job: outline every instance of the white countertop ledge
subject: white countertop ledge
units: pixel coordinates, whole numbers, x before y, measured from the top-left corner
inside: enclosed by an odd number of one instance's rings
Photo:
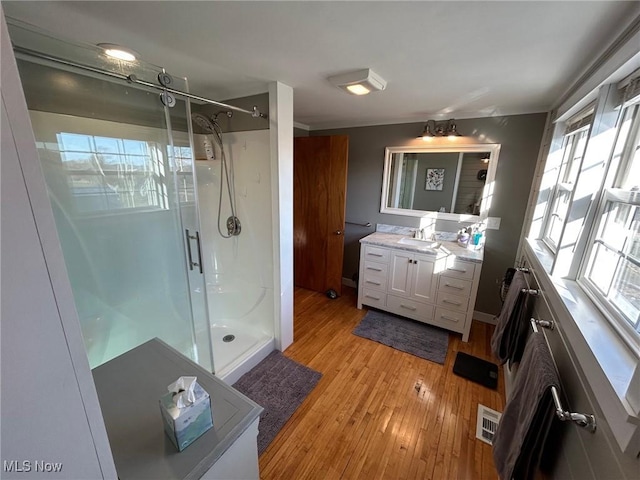
[[[439,259],[449,256],[454,256],[462,260],[478,263],[482,263],[483,259],[484,251],[483,247],[477,249],[473,249],[462,247],[455,242],[443,240],[436,234],[436,241],[440,243],[441,247],[434,250],[406,244],[398,243],[402,238],[412,238],[411,236],[391,233],[375,232],[361,239],[359,243],[373,245],[424,254],[433,255],[435,259]],[[424,243],[429,245],[429,242]]]

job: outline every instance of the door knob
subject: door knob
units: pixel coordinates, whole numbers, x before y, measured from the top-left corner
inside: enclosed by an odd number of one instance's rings
[[[337,235],[342,235],[343,232],[340,230],[336,230],[334,233]]]

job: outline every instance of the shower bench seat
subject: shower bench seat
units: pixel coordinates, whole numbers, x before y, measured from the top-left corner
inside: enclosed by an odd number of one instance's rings
[[[158,339],[153,339],[96,368],[92,371],[119,480],[148,478],[153,479],[209,479],[242,480],[259,478],[257,444],[259,415],[264,409]],[[167,386],[181,376],[197,376],[198,383],[210,394],[214,426],[180,453],[164,432],[159,403],[159,397],[167,391]]]

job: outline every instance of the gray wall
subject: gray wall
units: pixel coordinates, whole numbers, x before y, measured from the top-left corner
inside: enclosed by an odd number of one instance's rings
[[[219,106],[209,104],[203,105],[192,103],[192,111],[204,114],[214,115],[219,112],[224,112],[217,116],[218,123],[224,132],[263,130],[269,129],[269,122],[268,118],[255,118],[248,114],[240,112],[234,112],[230,119],[223,113],[229,110]],[[254,106],[258,107],[259,112],[268,116],[269,112],[269,94],[265,92],[266,93],[233,99],[225,100],[218,100],[224,103],[248,110],[252,112]],[[201,131],[194,125],[194,133],[205,133]]]
[[[506,269],[514,264],[527,203],[547,113],[532,114],[457,120],[458,129],[462,134],[482,139],[486,143],[500,143],[501,148],[497,170],[495,193],[490,215],[501,218],[500,230],[489,230],[486,237],[485,256],[475,310],[496,315],[501,307],[498,292],[498,285]],[[400,124],[312,131],[310,135],[349,135],[349,160],[346,211],[346,221],[392,224],[406,226],[418,226],[419,218],[392,215],[380,213],[380,200],[385,146],[417,145],[416,136],[423,130],[423,123]],[[360,249],[359,240],[375,229],[346,224],[343,276],[351,279],[358,270]],[[454,222],[442,222],[437,223],[436,229],[454,231],[463,226]]]
[[[294,137],[308,137],[310,133],[309,130],[304,129],[300,128],[294,127],[294,131],[293,133]]]
[[[458,157],[458,153],[443,153],[439,154],[417,154],[418,161],[416,187],[414,196],[413,209],[418,210],[438,211],[443,206],[446,212],[450,212],[457,168]],[[426,177],[426,173],[428,168],[441,168],[445,169],[443,188],[441,191],[431,191],[425,189]]]

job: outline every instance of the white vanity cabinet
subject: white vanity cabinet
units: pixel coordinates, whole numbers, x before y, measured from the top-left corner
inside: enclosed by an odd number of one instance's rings
[[[442,249],[436,254],[425,254],[406,248],[394,248],[392,243],[387,246],[369,244],[363,241],[360,265],[358,299],[358,309],[366,305],[419,321],[461,333],[463,341],[468,341],[481,267],[481,263],[476,260],[466,260],[448,250]]]

